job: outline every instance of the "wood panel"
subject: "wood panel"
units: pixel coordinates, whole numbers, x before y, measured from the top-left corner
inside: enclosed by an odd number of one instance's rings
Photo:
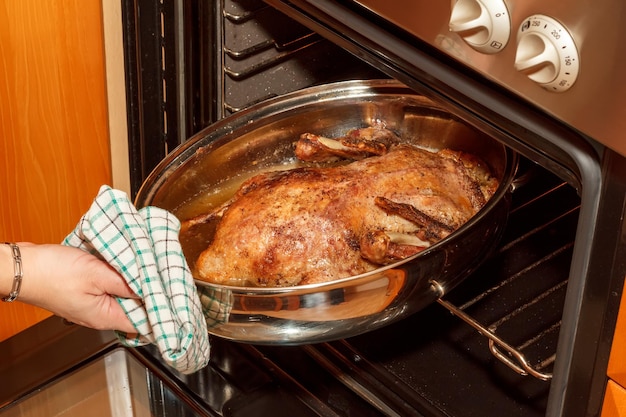
[[[607,385],[601,417],[622,417],[626,416],[626,386],[626,302],[622,299],[617,321],[607,372],[610,379]]]
[[[82,214],[86,211],[101,184],[110,183],[111,173],[108,138],[102,29],[102,13],[100,0],[68,0],[61,2],[43,2],[36,0],[3,0],[0,6],[0,241],[60,242],[73,228]],[[18,303],[0,303],[0,341],[48,316],[48,312]],[[24,265],[25,274],[24,281],[28,279],[28,265]]]
[[[607,385],[606,394],[604,398],[602,411],[601,412],[600,417],[622,417],[626,416],[626,390],[614,382],[609,380]]]

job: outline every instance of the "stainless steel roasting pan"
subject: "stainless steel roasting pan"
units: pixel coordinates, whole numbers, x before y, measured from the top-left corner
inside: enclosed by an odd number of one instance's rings
[[[196,280],[198,288],[228,302],[223,312],[223,321],[210,329],[210,333],[231,340],[260,344],[306,344],[344,338],[376,329],[419,311],[453,288],[479,266],[496,247],[508,217],[510,195],[517,164],[517,155],[499,142],[458,119],[427,98],[392,80],[371,80],[342,82],[309,88],[258,104],[220,121],[200,132],[168,155],[154,170],[144,183],[135,199],[138,207],[153,205],[172,211],[181,221],[198,215],[224,200],[226,195],[245,179],[256,173],[269,169],[279,169],[294,163],[293,144],[302,132],[310,132],[330,137],[340,136],[348,130],[381,122],[415,144],[438,149],[445,147],[470,152],[486,161],[500,181],[500,188],[484,208],[456,232],[419,254],[368,273],[327,283],[283,288],[235,287],[218,285]],[[181,234],[181,241],[188,263],[193,267],[197,257],[210,241],[214,225],[195,227],[193,233]]]

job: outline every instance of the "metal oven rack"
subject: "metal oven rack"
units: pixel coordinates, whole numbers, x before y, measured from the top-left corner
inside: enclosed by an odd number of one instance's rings
[[[221,27],[222,44],[220,57],[222,70],[218,80],[218,91],[222,92],[223,102],[220,118],[264,100],[316,84],[351,79],[386,78],[381,73],[364,64],[309,29],[284,16],[278,11],[259,0],[236,1],[232,0],[224,0],[221,22],[216,26]]]

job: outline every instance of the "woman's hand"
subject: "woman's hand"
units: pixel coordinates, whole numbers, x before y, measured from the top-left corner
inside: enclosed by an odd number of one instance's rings
[[[114,297],[131,298],[138,298],[131,290],[121,276],[105,262],[88,253],[76,248],[59,245],[42,245],[26,243],[18,243],[22,258],[23,276],[21,289],[18,300],[43,308],[74,323],[100,330],[117,330],[128,333],[137,332]],[[10,288],[11,283],[5,280],[5,275],[13,277],[13,267],[11,264],[10,271],[0,270],[0,279],[4,280],[3,284],[0,288]],[[11,259],[10,251],[3,249],[0,253],[0,257]],[[3,260],[0,265],[6,265]]]

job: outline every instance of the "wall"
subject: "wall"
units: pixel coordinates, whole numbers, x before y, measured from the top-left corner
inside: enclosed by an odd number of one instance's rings
[[[61,2],[44,2],[37,0],[3,0],[0,6],[0,241],[60,242],[88,208],[100,185],[112,182],[108,128],[101,0],[68,0]],[[48,312],[15,302],[0,304],[0,341],[48,316]],[[24,280],[28,281],[28,265],[24,265]]]

